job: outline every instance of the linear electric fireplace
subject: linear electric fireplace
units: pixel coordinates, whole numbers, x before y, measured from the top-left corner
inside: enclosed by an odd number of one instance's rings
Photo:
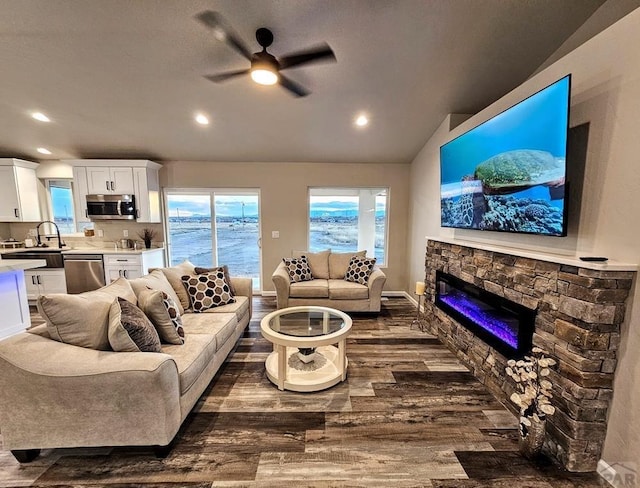
[[[436,291],[435,304],[485,342],[509,358],[521,357],[530,351],[535,322],[535,311],[522,306],[453,276],[437,270],[436,275]]]

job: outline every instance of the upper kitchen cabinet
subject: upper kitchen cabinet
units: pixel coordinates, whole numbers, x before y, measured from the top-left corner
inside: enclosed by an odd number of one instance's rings
[[[0,158],[0,222],[37,222],[41,220],[41,215],[38,196],[38,182],[36,174],[37,163],[11,158]]]
[[[80,221],[89,220],[86,216],[86,194],[131,194],[135,195],[136,221],[142,223],[161,223],[160,206],[159,170],[162,165],[146,160],[73,160],[68,162],[74,166],[74,182],[76,205],[76,218]]]
[[[86,168],[88,188],[89,194],[134,194],[134,184],[133,171],[132,167],[120,167],[92,166]]]

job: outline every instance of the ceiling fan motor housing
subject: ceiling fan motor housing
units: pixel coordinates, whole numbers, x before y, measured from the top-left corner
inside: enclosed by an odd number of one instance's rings
[[[259,45],[265,49],[270,46],[273,42],[274,38],[272,32],[268,29],[263,27],[256,30],[256,39]]]

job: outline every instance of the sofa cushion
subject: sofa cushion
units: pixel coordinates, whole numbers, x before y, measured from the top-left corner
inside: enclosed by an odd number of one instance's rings
[[[50,337],[57,341],[77,346],[100,350],[111,350],[108,337],[109,315],[111,305],[116,297],[121,297],[134,304],[136,303],[136,296],[128,281],[124,278],[119,278],[108,285],[97,290],[74,295],[60,294],[41,295],[37,301],[37,307],[40,314],[45,320]]]
[[[245,314],[248,313],[249,307],[249,298],[244,296],[235,296],[235,302],[228,304],[208,309],[203,313],[235,313],[239,322]]]
[[[313,280],[313,279],[306,256],[304,255],[297,258],[282,258],[291,283]]]
[[[332,252],[329,256],[329,279],[344,279],[346,271],[350,261],[351,257],[355,255],[365,257],[366,255],[366,251],[357,251],[359,252],[336,253]]]
[[[350,261],[349,265],[345,274],[345,280],[347,281],[366,285],[370,275],[376,262],[376,258],[369,258],[357,256],[353,256]]]
[[[290,287],[289,296],[295,298],[325,298],[329,297],[328,280],[320,279],[312,279],[314,280],[295,283],[291,283]]]
[[[130,283],[138,299],[142,291],[149,289],[160,290],[164,292],[174,300],[178,305],[178,310],[180,314],[184,313],[184,309],[180,303],[180,300],[173,287],[169,282],[164,273],[160,270],[156,269],[149,274],[139,278],[129,280]]]
[[[211,308],[235,302],[235,300],[231,293],[229,285],[226,281],[222,268],[218,268],[218,271],[194,275],[186,275],[181,278],[188,292],[192,308],[194,312],[199,313]]]
[[[153,325],[146,316],[142,310],[135,305],[120,297],[113,301],[110,307],[108,334],[109,342],[114,351],[123,352],[161,352],[160,340],[158,334]]]
[[[184,344],[184,331],[179,306],[174,299],[165,292],[161,290],[146,289],[141,291],[138,296],[138,305],[151,321],[156,329],[161,340],[167,343],[179,345]]]
[[[187,336],[185,345],[189,342],[191,334],[209,334],[215,336],[217,342],[215,346],[216,350],[220,349],[234,332],[238,321],[235,313],[223,313],[217,314],[213,313],[201,314],[188,313],[183,316],[183,323]]]
[[[203,274],[217,271],[222,268],[227,284],[229,285],[232,297],[236,295],[236,291],[233,285],[229,272],[227,264],[222,266],[209,268],[201,267],[195,267],[195,274]]]
[[[338,300],[345,299],[343,300],[369,299],[369,291],[368,286],[357,283],[347,281],[343,279],[328,280],[329,298]]]
[[[181,278],[185,275],[190,275],[195,273],[195,266],[187,260],[178,265],[172,267],[160,268],[149,268],[150,273],[158,269],[163,272],[163,273],[174,290],[179,299],[179,301],[183,309],[188,309],[190,306],[189,296],[184,286]]]
[[[176,364],[179,376],[180,392],[180,396],[189,390],[200,376],[210,362],[212,361],[216,351],[216,337],[212,334],[189,334],[188,338],[184,345],[162,345],[162,352],[170,355]]]
[[[316,279],[329,279],[329,257],[331,250],[328,249],[323,251],[317,252],[297,251],[291,254],[294,258],[297,257],[306,256],[309,267],[313,278]]]

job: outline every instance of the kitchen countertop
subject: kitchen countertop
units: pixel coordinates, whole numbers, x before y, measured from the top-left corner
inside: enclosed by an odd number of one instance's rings
[[[62,249],[62,254],[141,254],[160,250],[164,250],[164,247],[156,247],[149,249],[122,249],[118,248],[117,250],[113,247],[86,247],[82,248],[80,247],[72,248],[66,247]],[[7,253],[20,252],[28,252],[36,248],[17,248],[15,249],[0,249],[0,256]],[[54,251],[58,250],[58,247],[51,246],[48,248],[44,248]]]
[[[24,270],[28,269],[46,267],[46,261],[42,259],[37,259],[19,260],[0,260],[0,273],[11,271]]]

